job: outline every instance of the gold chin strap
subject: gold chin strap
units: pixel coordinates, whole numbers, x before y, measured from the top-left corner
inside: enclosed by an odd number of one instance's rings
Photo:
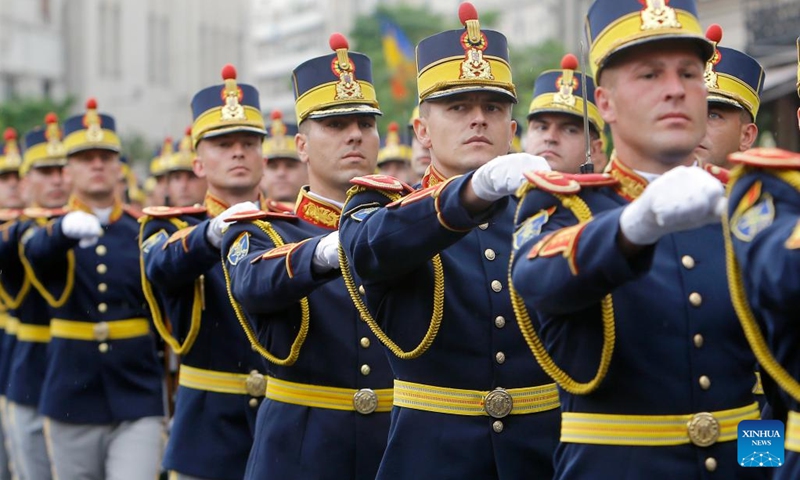
[[[433,309],[429,327],[419,345],[407,352],[403,350],[384,332],[371,315],[365,303],[361,298],[351,273],[349,264],[342,246],[339,246],[339,258],[342,275],[347,289],[354,304],[363,319],[378,339],[382,343],[396,356],[401,359],[406,360],[417,358],[423,354],[431,345],[438,334],[443,316],[444,300],[444,276],[443,265],[439,254],[435,255],[432,259],[434,279]],[[352,187],[348,192],[347,202],[353,196],[368,189],[361,187]],[[396,193],[392,194],[380,190],[381,194],[394,201],[403,196]]]
[[[521,331],[525,340],[537,361],[544,371],[564,390],[574,395],[586,395],[597,389],[605,378],[608,370],[615,346],[615,322],[612,295],[608,294],[602,299],[601,304],[603,331],[603,344],[598,369],[593,379],[586,383],[581,383],[574,379],[558,366],[549,354],[535,331],[528,311],[523,300],[516,291],[511,280],[511,265],[513,265],[514,253],[512,253],[509,265],[509,289],[513,308]],[[558,200],[576,216],[579,222],[589,221],[592,217],[591,211],[584,201],[577,196],[553,194]],[[526,193],[535,187],[529,183],[522,186],[517,194],[522,199]],[[519,211],[522,203],[520,200],[515,218],[519,216]]]
[[[284,358],[279,358],[268,351],[258,340],[255,333],[245,315],[241,306],[235,299],[232,293],[230,277],[226,264],[226,260],[223,252],[221,261],[225,280],[228,297],[238,320],[243,329],[252,348],[272,364],[279,366],[291,366],[297,361],[301,348],[305,341],[309,330],[310,311],[307,297],[300,299],[301,315],[301,321],[297,335],[290,348],[289,354]],[[252,222],[267,235],[277,248],[286,244],[280,235],[269,222],[257,220]]]
[[[800,401],[800,385],[775,358],[771,352],[749,304],[744,287],[739,263],[734,253],[733,245],[731,237],[728,212],[723,213],[722,221],[726,256],[726,270],[732,302],[748,342],[758,362],[783,390],[787,392],[795,401]],[[800,171],[768,171],[796,189],[800,192]],[[733,169],[727,187],[728,198],[735,183],[749,170],[744,167],[740,166]]]
[[[202,274],[194,283],[194,292],[192,306],[190,327],[184,342],[180,343],[171,332],[169,327],[165,323],[159,304],[154,294],[151,284],[146,276],[142,248],[145,226],[152,218],[146,216],[141,222],[139,237],[139,257],[141,281],[145,298],[150,308],[153,323],[159,334],[178,356],[187,354],[193,345],[200,330],[203,305],[203,292],[204,278]],[[180,230],[187,227],[189,223],[175,218],[171,218],[168,220]]]

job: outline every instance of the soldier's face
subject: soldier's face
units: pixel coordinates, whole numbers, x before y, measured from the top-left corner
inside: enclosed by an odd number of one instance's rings
[[[261,184],[262,191],[270,198],[277,201],[286,202],[294,202],[302,186],[308,183],[308,171],[307,164],[301,162],[295,159],[285,158],[274,158],[267,161],[267,164]]]
[[[423,147],[429,148],[433,165],[448,177],[474,170],[497,156],[507,154],[510,150],[516,126],[511,116],[512,103],[500,94],[485,92],[474,92],[454,95],[432,101],[426,101],[420,108],[421,118],[415,121],[415,131]]]
[[[167,191],[171,206],[182,207],[190,206],[203,203],[205,197],[207,186],[206,179],[197,177],[192,171],[181,170],[167,173]]]
[[[67,181],[78,194],[103,201],[115,194],[116,185],[121,174],[121,166],[118,153],[102,149],[92,149],[76,153],[69,156],[67,166],[63,169]]]
[[[295,137],[298,154],[301,160],[308,165],[309,182],[312,190],[333,199],[339,198],[350,186],[350,180],[355,177],[374,173],[380,142],[375,117],[371,115],[348,115],[306,120],[302,123],[300,133]]]
[[[640,167],[660,174],[678,164],[690,162],[692,153],[705,134],[707,110],[706,96],[707,92],[703,78],[704,65],[695,48],[682,42],[664,42],[658,44],[633,47],[602,73],[601,84],[596,91],[596,101],[602,117],[611,126],[615,147],[621,158],[636,163],[635,168]]]
[[[416,135],[412,130],[411,135],[411,144],[412,154],[411,165],[414,173],[417,177],[421,178],[424,174],[431,161],[430,153],[429,149],[423,146],[421,142],[417,139]]]
[[[262,136],[257,134],[245,132],[238,132],[209,138],[205,138],[198,143],[196,157],[193,164],[194,172],[198,177],[207,179],[209,191],[223,193],[227,192],[236,195],[247,195],[257,188],[263,174],[264,164],[262,153]]]
[[[9,172],[0,174],[0,208],[20,208],[24,207],[24,203],[21,194],[19,186],[19,177],[17,172]]]
[[[727,156],[732,153],[749,149],[755,140],[757,132],[757,127],[749,121],[746,114],[740,109],[732,106],[716,104],[709,104],[707,130],[705,136],[695,151],[696,158],[701,162],[715,165],[725,168],[730,168],[731,164],[727,161]]]
[[[406,161],[393,161],[387,161],[378,166],[379,173],[397,178],[402,181],[410,184],[414,183],[413,172],[412,172],[410,163]]]
[[[24,188],[27,196],[32,203],[44,208],[57,208],[62,206],[66,203],[69,193],[68,186],[64,178],[62,167],[58,166],[48,166],[50,167],[33,168],[26,175],[23,181]]]
[[[524,151],[531,154],[544,157],[553,170],[565,173],[580,173],[580,165],[585,162],[585,137],[582,119],[574,115],[557,113],[540,113],[529,119]],[[593,159],[600,149],[600,139],[591,140]]]

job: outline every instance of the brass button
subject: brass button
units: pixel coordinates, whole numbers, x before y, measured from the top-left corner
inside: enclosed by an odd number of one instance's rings
[[[699,383],[700,387],[704,390],[708,390],[709,389],[711,385],[711,381],[709,377],[705,375],[702,375],[699,379]]]
[[[106,322],[97,322],[93,327],[93,336],[94,340],[101,342],[105,342],[109,338],[110,332],[110,325]]]
[[[705,461],[705,467],[708,471],[712,472],[716,470],[717,466],[717,462],[715,458],[713,457],[708,457]]]
[[[258,407],[259,403],[257,398],[251,398],[248,403],[251,408],[255,408]]]
[[[369,338],[365,337],[363,337],[360,339],[360,343],[361,347],[366,348],[367,348],[370,346],[370,342]]]
[[[493,280],[491,283],[491,289],[495,292],[500,292],[502,289],[502,284],[501,282],[497,280]]]
[[[497,420],[493,422],[492,427],[493,431],[497,433],[501,433],[503,431],[504,427],[503,422],[499,420]]]
[[[95,251],[98,256],[102,256],[106,255],[107,251],[107,250],[106,246],[102,245],[97,245]]]
[[[368,388],[363,388],[354,393],[353,399],[353,406],[356,412],[365,415],[371,414],[377,409],[378,403],[378,398],[376,393],[372,390]]]
[[[687,425],[687,433],[692,444],[701,447],[707,447],[716,443],[720,435],[720,425],[718,420],[710,412],[701,412],[692,415]]]
[[[98,349],[100,353],[107,353],[109,349],[109,345],[106,343],[101,343],[98,345]]]
[[[490,261],[491,261],[495,260],[496,256],[495,250],[491,249],[486,249],[484,253],[485,258]]]
[[[108,288],[107,284],[105,283],[102,283],[98,284],[98,291],[102,293],[106,292]]]
[[[698,307],[702,304],[702,297],[699,293],[695,292],[694,292],[689,295],[689,301],[693,306]]]
[[[366,376],[370,374],[371,370],[371,368],[366,364],[365,364],[360,367],[360,371],[362,375]]]
[[[695,334],[693,338],[693,342],[696,347],[699,348],[703,346],[704,340],[703,336],[700,334]]]
[[[97,266],[97,273],[101,274],[99,275],[104,275],[108,270],[108,268],[105,263],[101,263],[101,264]]]
[[[506,358],[505,354],[502,352],[497,352],[495,356],[496,361],[498,364],[502,364],[505,362]]]
[[[505,417],[511,413],[513,409],[513,398],[505,389],[498,387],[484,396],[483,403],[485,412],[490,416],[496,419],[500,419]]]
[[[506,325],[506,321],[504,317],[502,316],[497,316],[494,322],[496,327],[498,328],[502,328]]]
[[[489,225],[488,223],[483,223],[478,226],[479,229],[484,230],[488,229]]]
[[[105,313],[108,309],[108,307],[106,303],[100,303],[98,306],[98,311],[101,313]]]
[[[681,261],[682,265],[687,269],[691,269],[695,267],[695,261],[692,257],[688,255],[684,255],[683,257],[682,255]]]
[[[365,295],[365,289],[363,285],[360,285],[358,288],[359,293],[363,296]]]
[[[267,381],[265,376],[253,369],[245,380],[245,389],[248,395],[255,397],[260,397],[265,395]]]

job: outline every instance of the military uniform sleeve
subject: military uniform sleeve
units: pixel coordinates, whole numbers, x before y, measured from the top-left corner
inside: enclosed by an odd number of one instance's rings
[[[462,238],[471,230],[505,210],[509,198],[496,202],[486,211],[477,216],[472,216],[461,204],[460,192],[471,178],[471,174],[452,178],[442,184],[411,193],[401,199],[394,202],[380,191],[368,189],[349,197],[340,222],[340,240],[357,275],[367,282],[379,282],[406,274],[418,268],[438,253]]]
[[[25,257],[38,277],[44,279],[54,276],[61,279],[67,269],[67,252],[78,245],[79,241],[65,236],[61,230],[62,217],[50,222],[43,227],[38,229],[27,239],[23,243],[23,250]]]
[[[145,271],[148,279],[156,287],[168,291],[185,287],[220,261],[220,252],[207,241],[205,232],[210,220],[205,220],[195,225],[179,229],[162,220],[149,222],[145,227],[143,249],[145,264]],[[166,234],[160,234],[163,229]]]
[[[772,175],[763,173],[755,173],[737,182],[731,192],[729,206],[731,236],[735,253],[740,265],[749,299],[754,308],[763,308],[782,311],[795,308],[800,298],[800,193],[793,187]]]
[[[533,190],[522,199],[516,222],[515,242],[516,252],[512,266],[512,280],[516,290],[530,307],[541,313],[552,315],[559,315],[577,312],[597,303],[618,286],[635,279],[645,273],[651,265],[654,249],[650,246],[631,260],[624,256],[617,244],[620,217],[623,207],[604,211],[583,222],[579,222],[575,215],[553,196],[545,192]]]
[[[321,285],[339,277],[340,273],[337,269],[324,274],[317,274],[312,269],[312,260],[315,249],[322,235],[295,242],[288,241],[279,247],[255,222],[237,222],[230,227],[223,237],[222,249],[233,297],[249,314],[269,314],[294,306],[298,301],[307,296]],[[278,226],[274,231],[280,235]]]

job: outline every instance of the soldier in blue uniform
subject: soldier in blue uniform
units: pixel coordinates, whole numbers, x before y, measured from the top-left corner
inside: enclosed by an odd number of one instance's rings
[[[52,112],[45,118],[46,128],[37,127],[25,135],[24,160],[20,170],[24,192],[29,199],[30,207],[25,209],[19,221],[12,225],[0,243],[0,269],[5,273],[1,278],[0,292],[7,303],[15,306],[19,323],[14,349],[10,359],[6,396],[8,401],[9,433],[12,439],[15,472],[19,479],[51,479],[51,468],[43,432],[43,418],[38,412],[41,388],[46,374],[46,352],[50,337],[49,324],[52,316],[45,301],[36,289],[31,288],[30,278],[26,278],[19,254],[20,242],[30,237],[36,229],[45,225],[52,216],[64,214],[60,210],[67,201],[69,191],[61,171],[67,159],[57,118]]]
[[[362,283],[352,295],[386,347],[395,378],[393,425],[377,479],[494,479],[551,478],[553,471],[552,456],[558,440],[559,418],[557,388],[531,357],[515,325],[507,289],[508,265],[515,204],[508,197],[524,182],[523,172],[530,169],[549,169],[545,159],[521,153],[507,155],[516,129],[510,113],[516,100],[505,37],[497,31],[481,30],[476,10],[465,2],[458,13],[465,29],[442,32],[423,40],[417,47],[420,118],[414,121],[417,138],[429,149],[432,161],[420,190],[405,196],[380,176],[355,179],[340,225],[342,247]]]
[[[138,226],[136,215],[122,205],[114,191],[120,174],[119,143],[113,117],[97,112],[97,101],[88,99],[85,114],[71,117],[64,122],[64,146],[68,159],[63,171],[73,190],[67,206],[69,213],[48,223],[23,241],[23,262],[31,281],[52,308],[46,375],[42,388],[39,410],[44,417],[46,434],[55,478],[109,478],[138,480],[157,476],[162,452],[163,419],[162,372],[141,286],[137,244]]]
[[[594,100],[594,91],[595,87],[593,78],[578,71],[578,60],[573,54],[566,54],[562,60],[561,70],[549,70],[542,73],[535,82],[533,97],[529,108],[525,146],[525,152],[546,158],[552,169],[564,173],[581,173],[581,167],[586,161],[586,150],[583,117],[583,102],[587,101],[587,109],[591,143],[591,153],[594,171],[601,172],[606,165],[600,161],[603,145],[600,135],[606,124],[601,118]],[[586,100],[582,96],[584,80],[586,84]]]
[[[416,106],[413,110],[408,123],[408,132],[410,139],[412,153],[411,160],[411,167],[413,174],[413,178],[412,185],[417,185],[425,175],[428,167],[431,161],[429,149],[422,145],[416,135],[414,129],[414,121],[419,118],[419,106]]]
[[[19,321],[16,315],[15,301],[0,297],[0,480],[11,480],[11,455],[13,447],[10,435],[6,435],[8,424],[5,393],[7,388],[10,359],[16,340],[16,334]],[[18,143],[16,130],[10,127],[4,132],[3,141],[0,145],[0,230],[3,240],[8,238],[6,230],[12,226],[18,218],[24,206],[20,189],[20,182],[19,171],[22,160]],[[10,277],[16,278],[18,283],[24,274],[20,271],[14,272],[9,270],[0,273],[4,282]]]
[[[263,144],[263,155],[266,162],[266,166],[260,186],[262,193],[266,195],[273,209],[278,208],[293,213],[295,201],[302,187],[308,183],[307,165],[300,161],[294,139],[299,130],[296,124],[284,122],[282,113],[276,109],[271,115],[271,123],[268,130],[268,135]]]
[[[727,159],[729,154],[751,148],[758,135],[758,128],[755,123],[760,105],[760,98],[765,76],[763,68],[755,59],[740,51],[718,45],[722,38],[722,28],[715,24],[708,28],[706,35],[716,46],[715,54],[707,64],[704,76],[708,92],[708,118],[706,135],[695,151],[696,158],[703,164],[728,169],[732,166]]]
[[[166,159],[165,166],[167,181],[167,197],[170,201],[171,206],[182,207],[193,206],[203,203],[207,189],[207,178],[197,176],[193,170],[195,154],[191,133],[191,127],[186,129],[184,137],[176,143],[173,153]]]
[[[714,47],[702,36],[693,0],[649,1],[596,0],[589,10],[587,21],[591,67],[599,85],[594,94],[601,116],[610,125],[616,151],[608,174],[576,175],[531,172],[518,213],[512,277],[517,319],[538,361],[559,384],[562,407],[561,442],[555,456],[556,479],[633,478],[741,479],[766,477],[767,470],[739,467],[737,456],[737,423],[760,416],[752,389],[755,361],[736,318],[724,281],[725,269],[723,241],[719,219],[725,204],[722,182],[694,164],[693,151],[704,136],[707,111],[703,69]]]
[[[800,332],[797,323],[797,302],[800,242],[799,218],[800,210],[800,155],[777,149],[753,149],[730,155],[729,159],[739,165],[732,170],[729,186],[728,239],[729,280],[732,297],[743,326],[762,369],[771,375],[784,392],[780,399],[769,398],[770,402],[779,403],[776,407],[788,409],[785,428],[785,463],[775,471],[774,480],[800,479],[800,353],[797,348]],[[800,97],[800,39],[798,39],[798,93]]]
[[[222,71],[223,84],[206,87],[194,95],[192,102],[193,115],[192,138],[196,157],[192,166],[195,174],[207,181],[208,189],[203,206],[183,208],[151,207],[144,210],[141,251],[146,277],[142,281],[160,334],[181,358],[178,390],[173,421],[163,465],[175,480],[204,479],[236,480],[242,478],[252,443],[257,410],[265,391],[263,359],[251,349],[228,299],[219,250],[225,218],[243,208],[253,211],[260,200],[258,186],[263,174],[264,162],[261,156],[262,140],[266,132],[260,108],[258,91],[250,85],[237,82],[235,67],[227,64]]]
[[[309,60],[296,67],[293,73],[299,134],[295,138],[298,155],[309,168],[309,185],[300,190],[294,214],[242,213],[226,233],[223,244],[224,262],[230,273],[230,289],[236,308],[241,308],[248,335],[267,347],[256,346],[270,362],[265,401],[259,411],[254,443],[245,477],[249,480],[287,479],[298,480],[373,480],[386,444],[392,398],[390,370],[386,358],[353,306],[338,268],[338,235],[336,229],[350,178],[374,172],[379,143],[375,116],[381,114],[371,80],[371,63],[368,57],[348,50],[346,38],[334,33],[329,42],[335,53]]]
[[[391,122],[387,129],[387,134],[383,142],[383,147],[379,150],[377,164],[377,173],[394,177],[406,183],[413,183],[417,180],[411,167],[412,149],[401,136],[399,130],[399,125],[395,122]]]

